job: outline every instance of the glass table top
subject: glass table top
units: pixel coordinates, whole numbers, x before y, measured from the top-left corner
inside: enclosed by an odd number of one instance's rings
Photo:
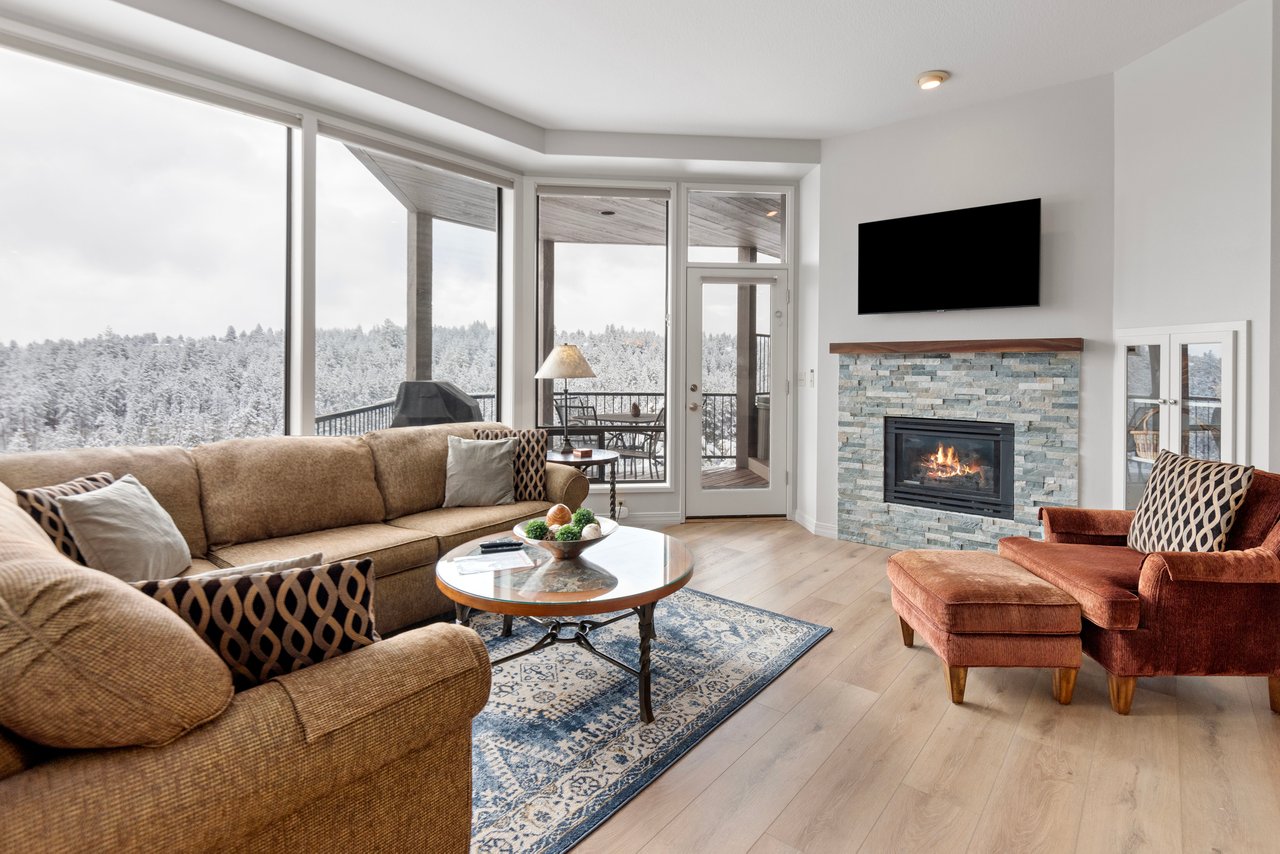
[[[559,606],[593,606],[593,613],[620,609],[660,598],[683,586],[692,575],[693,557],[682,543],[661,533],[640,528],[620,527],[615,533],[572,560],[558,561],[548,552],[534,546],[526,546],[525,551],[535,563],[532,567],[462,574],[456,558],[480,554],[477,540],[452,550],[436,564],[436,576],[447,595],[451,589],[470,599],[496,603]]]

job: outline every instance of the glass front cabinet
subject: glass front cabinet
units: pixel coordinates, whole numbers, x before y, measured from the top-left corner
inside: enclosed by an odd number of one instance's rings
[[[1237,354],[1244,351],[1245,326],[1235,324],[1228,326],[1179,327],[1175,329],[1124,330],[1117,335],[1118,443],[1117,506],[1135,509],[1161,448],[1207,460],[1237,462],[1243,448],[1236,429],[1242,420],[1238,399]]]

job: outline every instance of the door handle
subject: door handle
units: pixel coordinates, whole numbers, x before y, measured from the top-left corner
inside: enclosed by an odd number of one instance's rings
[[[696,402],[692,402],[688,404],[688,408],[690,412],[698,412],[700,408],[700,404]]]

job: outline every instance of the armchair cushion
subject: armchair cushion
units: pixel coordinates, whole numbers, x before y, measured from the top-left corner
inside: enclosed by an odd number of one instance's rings
[[[190,625],[200,637],[214,649],[231,670],[237,687],[242,690],[378,641],[374,625],[373,575],[371,559],[305,568],[234,575],[200,575],[134,583],[139,590],[168,607]]]
[[[1007,537],[999,542],[999,553],[1062,590],[1080,603],[1083,617],[1100,626],[1113,629],[1135,629],[1140,623],[1141,607],[1138,592],[1144,554],[1122,546],[1108,546],[1074,543],[1049,543],[1022,537]]]
[[[1142,552],[1219,552],[1224,550],[1238,510],[1244,502],[1254,474],[1254,467],[1196,459],[1164,450],[1157,458],[1145,490],[1136,509],[1128,541],[1129,547]]]

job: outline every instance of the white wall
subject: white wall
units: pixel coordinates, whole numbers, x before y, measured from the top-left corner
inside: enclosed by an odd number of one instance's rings
[[[798,211],[796,281],[794,288],[797,317],[795,326],[797,339],[795,364],[797,454],[795,519],[811,531],[831,536],[835,535],[835,528],[817,529],[818,508],[817,504],[818,458],[813,452],[814,438],[818,431],[818,395],[816,387],[809,387],[810,375],[815,376],[825,348],[819,336],[818,321],[820,305],[820,209],[822,170],[819,166],[803,178],[799,187]]]
[[[800,431],[800,456],[815,456],[814,504],[818,526],[834,525],[836,506],[836,406],[838,357],[826,354],[830,342],[1005,337],[1076,336],[1087,339],[1082,371],[1081,494],[1085,506],[1110,505],[1109,457],[1112,402],[1113,88],[1108,76],[824,141],[821,171],[821,229],[822,263],[818,303],[802,304],[802,329],[816,317],[818,373],[815,435]],[[1035,197],[1043,198],[1041,308],[858,317],[857,312],[857,227],[860,222]]]
[[[1272,0],[1249,0],[1115,73],[1115,321],[1117,328],[1250,320],[1251,406],[1251,462],[1266,468],[1277,456],[1268,449],[1271,419],[1272,211],[1272,41]]]

